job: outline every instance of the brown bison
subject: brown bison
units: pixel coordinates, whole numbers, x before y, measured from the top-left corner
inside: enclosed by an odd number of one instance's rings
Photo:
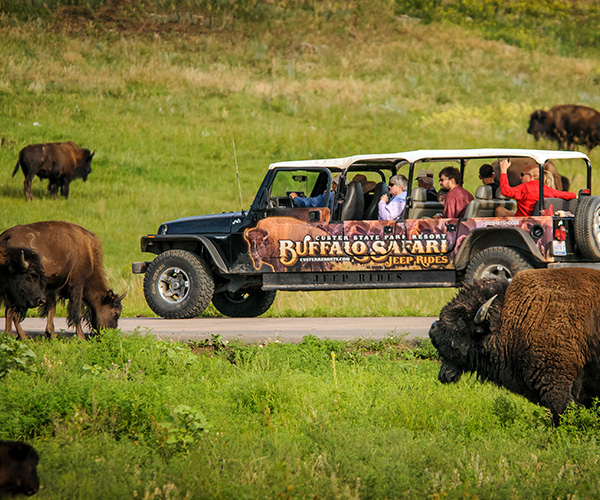
[[[600,113],[591,107],[576,105],[557,105],[548,110],[536,110],[531,114],[527,132],[535,137],[536,142],[541,137],[558,142],[558,149],[573,149],[578,145],[586,146],[589,152],[600,143]]]
[[[49,179],[48,189],[56,199],[59,188],[61,195],[68,199],[70,182],[78,178],[82,178],[84,183],[91,172],[91,163],[94,153],[87,149],[79,148],[73,141],[58,143],[49,143],[28,145],[20,151],[18,160],[14,169],[12,176],[21,168],[25,177],[24,190],[27,200],[33,199],[32,190],[32,180],[36,175],[41,179]]]
[[[429,335],[442,360],[438,379],[443,383],[453,383],[459,380],[463,372],[476,372],[480,379],[487,380],[523,396],[533,402],[549,408],[557,425],[567,406],[573,402],[589,407],[594,398],[600,397],[600,271],[582,268],[529,270],[518,273],[511,282],[486,280],[467,285],[442,310],[438,321],[432,324]]]
[[[37,467],[39,459],[37,452],[32,446],[18,441],[0,441],[0,496],[5,493],[13,495],[18,494],[24,494],[30,496],[36,493],[39,489],[39,481],[37,471]]]
[[[77,225],[62,221],[45,221],[30,224],[14,226],[0,235],[0,245],[15,247],[28,247],[38,253],[47,278],[46,301],[42,308],[42,313],[48,317],[46,331],[46,335],[56,337],[53,321],[57,299],[68,300],[67,313],[67,324],[76,328],[77,335],[81,338],[85,338],[81,325],[82,313],[82,306],[85,306],[85,320],[96,333],[102,328],[116,328],[122,307],[121,302],[125,295],[117,296],[107,285],[103,267],[103,257],[101,243],[95,234]],[[15,326],[20,336],[26,336],[19,324],[15,320]]]

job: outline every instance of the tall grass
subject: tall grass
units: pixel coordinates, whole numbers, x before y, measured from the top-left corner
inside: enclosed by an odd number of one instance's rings
[[[0,437],[30,441],[39,451],[41,488],[36,499],[71,499],[145,498],[152,499],[224,498],[500,498],[533,499],[594,497],[600,482],[597,458],[600,429],[597,409],[573,411],[566,416],[560,429],[553,429],[548,412],[490,384],[483,384],[468,375],[455,386],[443,386],[435,380],[440,365],[432,358],[432,345],[409,346],[393,336],[383,341],[333,342],[306,337],[301,344],[227,345],[217,337],[194,348],[108,331],[101,340],[28,343],[31,354],[13,350],[20,362],[10,372],[1,371]],[[3,336],[2,345],[19,342]]]
[[[599,108],[597,53],[562,55],[520,48],[502,41],[486,40],[466,28],[435,22],[425,24],[396,17],[395,3],[297,2],[260,2],[114,2],[28,3],[41,9],[38,17],[16,16],[22,4],[5,0],[0,18],[0,103],[0,164],[5,172],[0,178],[0,229],[42,219],[65,219],[95,231],[103,241],[109,280],[115,291],[129,290],[123,315],[152,314],[142,298],[140,277],[131,275],[130,262],[152,258],[139,252],[139,237],[155,231],[161,222],[185,216],[240,209],[232,146],[235,140],[245,209],[249,206],[269,162],[426,148],[463,147],[553,147],[549,142],[536,143],[525,132],[530,111],[570,101]],[[451,292],[442,290],[366,291],[306,294],[281,293],[270,314],[363,314],[363,303],[372,314],[407,313],[434,315]],[[22,173],[10,178],[19,150],[29,143],[71,140],[96,151],[88,183],[74,181],[69,201],[50,199],[43,182],[34,180],[34,201],[27,203],[22,192]],[[188,10],[202,14],[202,22],[192,23],[180,17],[162,22],[151,15]]]

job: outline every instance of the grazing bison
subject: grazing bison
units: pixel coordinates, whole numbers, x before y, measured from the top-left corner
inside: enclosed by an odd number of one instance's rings
[[[535,137],[536,142],[541,137],[545,137],[550,140],[558,142],[558,149],[573,149],[578,145],[586,146],[589,152],[600,143],[600,113],[594,109],[586,106],[572,105],[557,105],[548,110],[536,110],[531,114],[527,132]]]
[[[574,402],[589,407],[593,399],[600,396],[600,271],[582,268],[529,270],[518,273],[509,285],[507,281],[483,280],[464,287],[453,300],[443,307],[438,320],[431,325],[429,335],[442,360],[438,379],[443,383],[453,383],[459,380],[463,372],[476,372],[480,379],[487,380],[523,396],[533,402],[549,408],[557,425],[568,404]]]
[[[25,177],[24,190],[27,200],[33,199],[32,190],[32,180],[36,175],[41,179],[49,179],[48,189],[56,199],[59,188],[61,195],[68,199],[70,182],[78,178],[82,178],[84,183],[91,172],[91,162],[94,154],[87,149],[79,148],[73,141],[58,143],[49,143],[28,145],[20,151],[18,160],[14,169],[12,176],[21,168]]]
[[[53,321],[57,299],[69,300],[67,322],[68,326],[75,326],[77,335],[81,338],[85,338],[81,325],[82,313],[82,306],[85,306],[85,318],[90,327],[96,332],[101,328],[116,328],[122,307],[121,302],[125,295],[117,296],[107,285],[103,267],[103,257],[101,243],[95,234],[77,225],[62,221],[45,221],[30,224],[14,226],[0,235],[0,245],[15,247],[28,247],[38,253],[47,279],[45,302],[41,312],[48,317],[46,331],[46,335],[56,337]],[[20,324],[15,321],[15,327],[20,336],[25,336]]]
[[[35,494],[39,489],[39,481],[37,471],[37,467],[39,459],[37,452],[32,446],[18,441],[0,441],[0,496],[5,493],[12,494],[24,494],[29,496]]]

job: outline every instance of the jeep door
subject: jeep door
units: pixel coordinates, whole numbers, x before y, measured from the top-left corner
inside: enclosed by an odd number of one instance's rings
[[[266,189],[264,214],[254,226],[247,228],[244,232],[244,237],[251,259],[253,270],[263,272],[298,272],[327,270],[336,257],[330,254],[332,243],[341,237],[341,224],[330,224],[330,208],[333,204],[334,193],[330,191],[332,175],[328,169],[312,167],[305,169],[280,168],[273,171]],[[295,202],[292,197],[299,201]]]

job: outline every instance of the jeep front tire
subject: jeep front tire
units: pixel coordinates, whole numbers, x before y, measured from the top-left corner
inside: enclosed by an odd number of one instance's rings
[[[466,283],[472,283],[476,280],[487,279],[508,279],[510,282],[517,272],[532,268],[531,264],[521,256],[519,252],[511,248],[503,247],[489,247],[476,254],[467,268],[465,278]]]
[[[195,254],[181,250],[170,250],[158,255],[149,265],[145,273],[144,282],[144,296],[151,310],[163,318],[178,319],[198,317],[208,306],[212,298],[214,290],[214,280],[205,262]]]

